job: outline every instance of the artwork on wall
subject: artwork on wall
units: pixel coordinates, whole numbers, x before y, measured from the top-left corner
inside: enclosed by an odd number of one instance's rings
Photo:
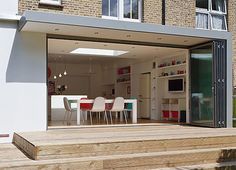
[[[49,81],[48,84],[48,94],[51,95],[55,94],[55,81]]]

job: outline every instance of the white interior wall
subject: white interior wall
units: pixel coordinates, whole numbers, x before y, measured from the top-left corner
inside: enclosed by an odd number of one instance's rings
[[[12,138],[13,132],[28,131],[39,131],[46,130],[46,112],[47,114],[46,103],[47,96],[46,87],[46,34],[38,33],[26,33],[17,31],[17,22],[0,22],[0,61],[0,89],[1,93],[0,106],[1,109],[0,114],[0,134],[10,134],[10,138],[0,138],[0,143],[7,142],[11,142]],[[5,4],[2,8],[5,8]]]
[[[63,73],[65,69],[65,64],[61,63],[49,63],[48,65],[49,67],[52,71],[51,77],[48,79],[51,81],[55,81],[56,85],[67,85],[68,88],[63,92],[63,94],[68,95],[86,95],[90,98],[93,98],[102,95],[101,90],[101,85],[102,81],[101,79],[102,73],[100,64],[93,64],[92,68],[92,72],[91,74],[89,73],[90,65],[88,64],[66,64],[67,75],[60,78],[58,77],[59,73]],[[53,78],[55,74],[57,77],[56,81]]]

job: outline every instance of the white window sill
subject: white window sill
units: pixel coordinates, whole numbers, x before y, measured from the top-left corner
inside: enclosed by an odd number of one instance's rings
[[[105,16],[103,14],[102,17],[104,19],[117,20],[119,20],[118,17]]]
[[[138,19],[134,19],[122,18],[115,17],[107,16],[102,15],[102,19],[106,19],[115,20],[123,21],[132,22],[140,22],[142,21]]]
[[[226,31],[227,33],[227,30],[215,29],[207,29],[195,27],[195,29],[203,30],[207,30],[210,31],[208,30],[219,31]]]

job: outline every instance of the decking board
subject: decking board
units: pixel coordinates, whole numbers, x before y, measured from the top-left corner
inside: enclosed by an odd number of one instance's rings
[[[138,126],[132,127],[128,127],[106,128],[84,128],[72,129],[50,130],[46,132],[36,132],[16,133],[16,137],[14,139],[14,143],[28,154],[33,159],[56,159],[72,157],[100,156],[109,155],[139,153],[156,152],[178,150],[225,147],[232,147],[236,146],[236,129],[222,129],[204,128],[185,126]]]

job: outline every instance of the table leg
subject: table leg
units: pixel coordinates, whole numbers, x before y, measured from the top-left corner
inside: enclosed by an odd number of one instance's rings
[[[80,125],[80,100],[77,100],[77,125]]]
[[[137,123],[137,100],[136,100],[132,102],[132,123],[135,124]]]

